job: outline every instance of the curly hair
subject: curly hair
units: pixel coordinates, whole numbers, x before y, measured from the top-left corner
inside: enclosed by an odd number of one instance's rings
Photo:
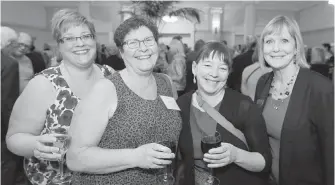
[[[135,30],[141,27],[146,27],[152,32],[154,37],[157,43],[159,35],[157,26],[152,22],[149,20],[141,16],[134,16],[130,18],[121,23],[117,29],[115,30],[114,37],[114,42],[121,52],[123,52],[123,47],[124,39],[129,32],[133,30]]]

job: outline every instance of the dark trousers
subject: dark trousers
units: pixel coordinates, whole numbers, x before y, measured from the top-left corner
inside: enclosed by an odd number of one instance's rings
[[[7,147],[5,141],[2,141],[1,144],[1,185],[14,185],[18,183],[21,185],[22,184],[27,184],[27,180],[24,174],[23,169],[23,157],[18,156],[10,152]]]

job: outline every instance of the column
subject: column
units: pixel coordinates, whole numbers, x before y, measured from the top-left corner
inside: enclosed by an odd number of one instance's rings
[[[213,34],[213,39],[218,41],[220,40],[221,32],[221,21],[222,17],[221,16],[222,12],[223,12],[221,7],[212,7],[211,10],[211,30]]]
[[[244,41],[246,44],[246,39],[248,35],[255,35],[256,17],[256,13],[255,6],[253,2],[248,2],[245,7],[244,27]]]

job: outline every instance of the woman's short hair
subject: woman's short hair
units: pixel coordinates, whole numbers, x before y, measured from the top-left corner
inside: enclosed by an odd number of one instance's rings
[[[124,39],[129,32],[133,30],[135,30],[141,27],[146,27],[152,32],[154,37],[157,43],[159,35],[157,26],[152,22],[148,19],[141,16],[133,16],[121,23],[117,29],[115,30],[114,37],[114,41],[119,50],[123,52],[123,47]]]
[[[197,56],[195,62],[198,64],[200,60],[203,60],[210,57],[215,58],[213,57],[218,56],[228,67],[229,71],[231,71],[232,61],[232,60],[228,46],[225,45],[225,44],[215,41],[210,41],[212,42],[208,42],[198,51]]]
[[[93,23],[89,21],[86,17],[82,15],[78,12],[74,10],[70,9],[61,9],[54,14],[51,21],[51,26],[53,38],[59,43],[62,36],[62,33],[66,32],[69,28],[76,26],[80,26],[85,25],[89,28],[90,32],[94,35],[95,38],[96,34],[95,28]]]
[[[264,67],[269,67],[264,58],[264,54],[263,50],[264,46],[264,40],[265,36],[272,34],[279,34],[282,32],[283,28],[287,27],[289,33],[295,41],[296,45],[296,51],[295,60],[297,64],[301,67],[305,68],[309,68],[310,67],[306,60],[304,46],[300,30],[298,25],[296,21],[285,16],[280,15],[275,17],[274,17],[264,28],[260,38],[259,49],[259,61],[261,66]]]

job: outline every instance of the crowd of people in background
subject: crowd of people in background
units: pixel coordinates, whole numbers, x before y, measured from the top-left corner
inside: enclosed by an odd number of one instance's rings
[[[157,173],[163,172],[162,167],[171,163],[170,159],[177,158],[175,174],[176,184],[200,184],[199,178],[205,174],[206,161],[215,170],[216,176],[222,184],[244,185],[249,183],[255,185],[269,184],[274,185],[317,184],[330,185],[334,183],[333,158],[334,94],[333,90],[334,74],[334,42],[330,41],[314,48],[304,45],[298,24],[286,16],[277,16],[266,25],[260,37],[248,35],[245,44],[230,46],[225,40],[209,41],[201,39],[196,41],[194,47],[189,47],[179,35],[172,38],[169,44],[160,43],[157,27],[148,19],[138,16],[132,17],[121,23],[114,33],[115,46],[109,46],[97,42],[94,24],[74,10],[65,9],[57,12],[52,19],[52,35],[57,44],[56,49],[45,43],[41,52],[34,47],[34,37],[27,33],[18,32],[8,27],[1,27],[1,150],[2,184],[9,185],[27,184],[42,185],[53,183],[52,179],[60,174],[57,163],[63,156],[58,155],[59,148],[47,144],[56,140],[54,133],[66,133],[72,135],[72,142],[66,158],[67,166],[64,170],[71,178],[73,184],[154,184]],[[244,143],[206,114],[199,99],[203,99],[245,137]],[[223,144],[207,153],[202,153],[199,141],[202,133],[215,131],[222,135]],[[178,152],[173,154],[169,148],[155,142],[159,140],[170,140],[178,143]]]

